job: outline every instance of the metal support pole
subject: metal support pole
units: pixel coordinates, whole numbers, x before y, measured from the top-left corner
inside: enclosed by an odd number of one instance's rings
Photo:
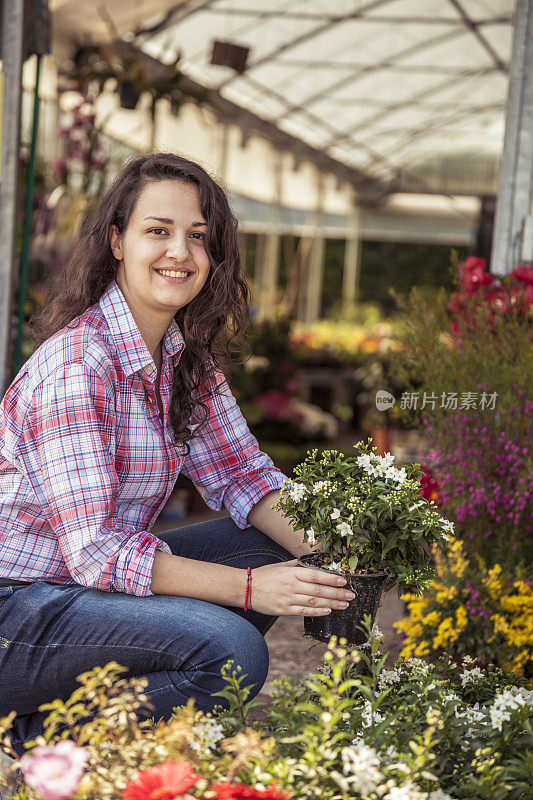
[[[42,55],[36,54],[36,71],[34,93],[34,99],[30,153],[27,175],[26,206],[24,222],[24,229],[21,262],[18,307],[18,321],[14,361],[14,374],[18,373],[22,365],[24,336],[25,309],[27,294],[29,264],[30,244],[33,216],[33,206],[35,175],[35,168],[39,115],[39,93],[41,62]]]
[[[352,235],[347,238],[345,244],[342,298],[342,304],[345,311],[353,309],[357,301],[360,267],[360,213],[354,196],[353,204],[352,221]]]
[[[274,201],[271,207],[271,216],[269,228],[264,241],[263,262],[259,279],[257,283],[259,291],[258,304],[258,320],[272,319],[276,313],[276,293],[278,282],[280,251],[281,240],[279,230],[282,199],[282,175],[283,165],[281,154],[277,153],[273,161],[274,179],[275,184]]]
[[[325,241],[323,233],[324,217],[323,209],[324,201],[324,175],[319,172],[317,176],[317,199],[314,217],[315,231],[309,253],[306,266],[303,289],[303,297],[300,306],[301,320],[306,323],[311,323],[318,319],[320,315],[322,294],[325,251]]]
[[[528,225],[528,218],[531,214],[531,202],[533,174],[533,0],[517,0],[514,25],[513,49],[510,69],[504,146],[500,170],[500,181],[496,212],[491,265],[491,271],[495,274],[506,274],[525,256],[522,251],[524,230]]]
[[[11,0],[2,4],[3,17],[2,32],[2,49],[4,80],[4,95],[2,145],[2,165],[0,189],[0,391],[2,397],[11,377],[10,369],[12,314],[12,291],[15,256],[15,242],[19,170],[20,116],[22,87],[24,0]]]
[[[310,252],[308,262],[309,266],[306,293],[306,302],[304,312],[305,316],[304,321],[308,323],[312,323],[320,317],[322,294],[325,253],[325,240],[320,230],[319,230],[313,241]]]

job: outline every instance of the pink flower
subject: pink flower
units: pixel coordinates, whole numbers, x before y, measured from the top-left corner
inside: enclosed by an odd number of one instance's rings
[[[38,746],[21,758],[19,765],[27,785],[31,787],[45,800],[66,800],[75,794],[82,776],[89,755],[83,748],[79,748],[71,740],[64,740],[53,746]]]

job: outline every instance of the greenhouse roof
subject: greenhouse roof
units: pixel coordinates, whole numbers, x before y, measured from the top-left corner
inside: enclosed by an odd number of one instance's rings
[[[512,41],[513,0],[268,0],[194,0],[178,3],[139,0],[127,4],[131,26],[127,38],[155,59],[171,64],[180,53],[179,69],[191,79],[313,149],[380,184],[385,190],[442,191],[443,174],[458,160],[483,174],[474,192],[494,191],[494,177],[503,142],[508,65]],[[250,48],[244,72],[211,63],[214,40]],[[126,4],[111,0],[106,4],[111,16],[116,5],[124,16]],[[55,0],[56,7],[70,6],[69,0]],[[128,20],[121,18],[123,36]]]

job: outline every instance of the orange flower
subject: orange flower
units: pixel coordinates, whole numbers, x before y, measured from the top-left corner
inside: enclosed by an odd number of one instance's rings
[[[185,761],[167,761],[162,764],[147,768],[139,773],[136,779],[128,782],[122,793],[122,800],[173,800],[178,797],[182,800],[197,800],[189,794],[182,794],[196,783],[199,777],[193,770],[190,764]]]

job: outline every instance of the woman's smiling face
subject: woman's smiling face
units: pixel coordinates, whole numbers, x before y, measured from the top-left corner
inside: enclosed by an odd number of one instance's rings
[[[135,317],[140,316],[143,320],[168,318],[167,325],[178,309],[182,308],[197,296],[207,280],[210,264],[206,246],[206,221],[201,211],[196,184],[172,180],[149,182],[140,193],[125,231],[121,236],[114,225],[111,229],[110,242],[113,254],[120,262],[117,273],[116,281]]]

